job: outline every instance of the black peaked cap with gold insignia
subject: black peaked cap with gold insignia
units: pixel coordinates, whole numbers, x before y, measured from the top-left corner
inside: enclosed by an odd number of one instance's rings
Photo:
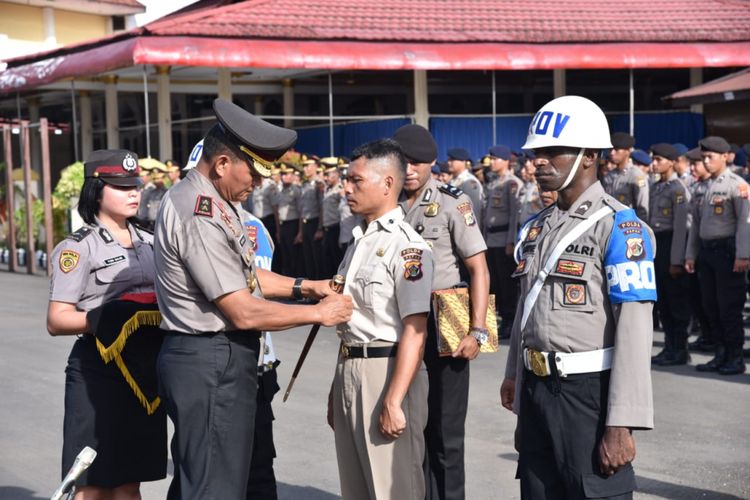
[[[292,130],[273,125],[253,115],[242,108],[228,101],[219,98],[214,101],[213,108],[217,118],[227,135],[236,141],[236,146],[247,155],[255,170],[263,177],[269,177],[274,163],[297,142],[297,133]]]
[[[131,151],[118,149],[94,150],[84,164],[84,175],[88,178],[98,178],[108,184],[120,186],[138,186],[143,183],[139,176],[140,172],[140,168],[138,164],[138,156]]]

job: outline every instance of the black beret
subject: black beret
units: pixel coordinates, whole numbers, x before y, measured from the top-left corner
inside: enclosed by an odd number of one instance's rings
[[[635,145],[635,141],[634,137],[624,132],[616,132],[611,135],[611,141],[614,149],[630,149]]]
[[[699,141],[699,146],[702,151],[706,151],[720,153],[720,154],[727,153],[731,150],[731,146],[724,138],[716,136],[709,136]]]
[[[685,156],[691,161],[702,161],[702,157],[700,148],[695,148],[688,151]]]
[[[734,143],[730,143],[731,152],[735,153],[735,154],[739,151],[740,147],[738,144]]]
[[[235,141],[237,147],[247,155],[256,171],[264,177],[270,176],[273,163],[279,159],[282,155],[296,143],[297,135],[296,131],[273,125],[255,116],[229,101],[218,98],[214,100],[213,107],[215,114],[227,136]]]
[[[418,163],[431,163],[437,158],[437,145],[434,139],[428,130],[421,126],[414,124],[409,124],[403,126],[396,130],[392,137],[400,146],[404,154],[408,159]]]
[[[461,161],[470,161],[470,155],[466,149],[462,148],[452,148],[447,151],[448,158],[451,159]]]
[[[672,161],[676,160],[680,155],[676,148],[672,144],[664,143],[658,143],[651,146],[650,150],[653,155],[657,155]]]
[[[511,152],[510,148],[504,145],[497,145],[490,148],[488,153],[492,157],[498,158],[504,160],[509,160],[511,156]]]
[[[742,145],[742,148],[747,155],[750,156],[750,143]]]
[[[643,165],[650,165],[652,160],[648,153],[642,150],[638,149],[633,151],[631,155],[631,158],[635,164],[636,163]]]
[[[116,149],[94,150],[84,164],[84,171],[85,177],[91,177],[98,178],[109,184],[120,186],[137,186],[143,183],[139,176],[140,172],[137,155],[131,151]]]

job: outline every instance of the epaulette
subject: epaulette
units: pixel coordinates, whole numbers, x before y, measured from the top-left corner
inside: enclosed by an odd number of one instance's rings
[[[446,193],[454,198],[459,198],[463,194],[462,190],[454,186],[447,184],[442,184],[438,189],[442,192]]]
[[[92,232],[92,229],[88,227],[82,227],[73,233],[67,236],[67,239],[71,239],[77,242],[80,242]]]

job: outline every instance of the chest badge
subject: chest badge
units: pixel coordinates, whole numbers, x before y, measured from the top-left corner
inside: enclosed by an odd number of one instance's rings
[[[440,206],[438,203],[434,202],[429,204],[424,213],[426,217],[434,217],[438,215]]]
[[[247,284],[248,290],[253,294],[257,286],[257,280],[256,276],[254,272],[250,272],[252,273],[247,277]]]
[[[383,257],[385,253],[385,250],[382,248],[380,248],[376,250],[376,255],[379,257]]]
[[[542,228],[541,226],[537,226],[529,229],[527,236],[525,241],[530,242],[535,241],[538,237],[541,232]]]

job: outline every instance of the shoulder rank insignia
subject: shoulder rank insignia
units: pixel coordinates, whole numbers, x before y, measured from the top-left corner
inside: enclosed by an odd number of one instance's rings
[[[92,232],[92,229],[88,227],[82,227],[73,233],[67,236],[68,239],[71,239],[77,242],[80,242]]]
[[[71,250],[63,250],[60,255],[59,260],[59,264],[60,270],[64,273],[68,273],[74,269],[77,265],[80,257],[79,253]]]
[[[444,184],[439,187],[440,191],[449,195],[453,197],[453,198],[457,198],[464,193],[463,192],[462,190],[454,186],[452,186],[448,184]]]
[[[425,217],[434,217],[438,215],[440,206],[438,203],[434,202],[429,204],[424,213]]]
[[[197,199],[196,204],[194,211],[194,215],[199,215],[209,217],[213,217],[213,201],[211,197],[202,195],[199,195]]]

